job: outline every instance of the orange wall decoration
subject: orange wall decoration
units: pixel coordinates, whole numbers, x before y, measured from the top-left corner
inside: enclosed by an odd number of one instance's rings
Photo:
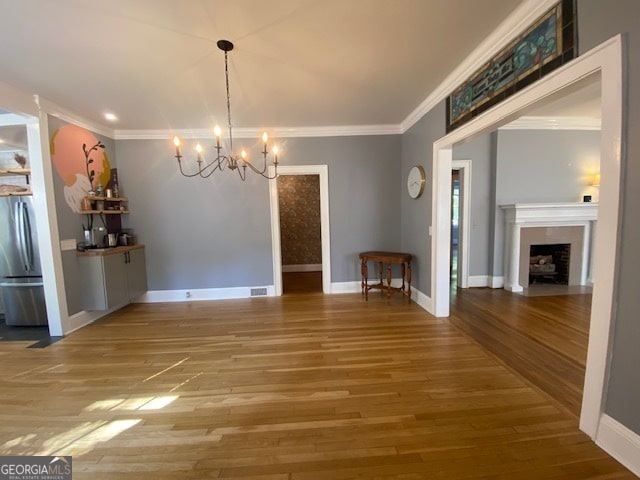
[[[94,190],[99,185],[105,186],[109,181],[111,174],[111,166],[103,145],[92,132],[72,124],[59,127],[51,137],[50,148],[53,164],[59,176],[64,183],[64,197],[67,204],[74,212],[80,213],[82,200],[90,190]]]

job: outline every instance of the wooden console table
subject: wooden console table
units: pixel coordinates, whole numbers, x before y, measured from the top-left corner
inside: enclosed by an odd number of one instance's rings
[[[386,289],[389,298],[393,292],[399,292],[408,297],[409,303],[411,302],[411,265],[412,255],[407,253],[375,251],[369,251],[358,254],[361,261],[361,270],[362,278],[361,283],[362,293],[368,301],[368,291],[371,289],[380,289],[382,294]],[[379,262],[380,282],[369,286],[368,279],[368,261]],[[394,263],[401,263],[402,287],[391,287],[392,274],[391,265]],[[386,286],[383,279],[384,264],[387,264],[386,273]],[[408,287],[405,291],[405,273],[407,278]]]

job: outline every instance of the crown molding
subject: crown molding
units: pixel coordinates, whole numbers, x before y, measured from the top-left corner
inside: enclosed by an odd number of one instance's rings
[[[487,37],[478,46],[461,64],[448,75],[445,79],[416,109],[409,114],[401,124],[401,132],[404,133],[422,118],[428,112],[444,99],[456,88],[480,68],[519,34],[555,5],[560,0],[526,0]]]
[[[560,0],[525,0],[454,70],[445,79],[429,96],[398,125],[387,124],[379,125],[358,125],[311,127],[277,127],[269,129],[271,136],[279,138],[390,135],[403,134],[427,113],[448,96],[453,90],[482,66],[526,28],[557,3]],[[45,112],[115,140],[148,140],[169,139],[176,135],[186,139],[207,138],[212,136],[210,129],[158,130],[119,130],[86,120],[67,110],[51,102],[36,96],[36,101]],[[259,137],[263,130],[255,128],[236,128],[233,132],[235,138],[252,138]]]
[[[115,131],[111,128],[106,126],[86,119],[67,109],[37,95],[35,95],[34,98],[41,111],[45,113],[56,117],[62,120],[73,124],[109,138],[111,139],[115,139]]]
[[[355,125],[351,126],[296,127],[277,127],[268,129],[270,136],[277,138],[314,137],[355,136],[388,135],[398,135],[402,133],[400,125]],[[185,139],[192,139],[209,138],[213,136],[212,129],[185,129],[181,130],[115,130],[115,140],[163,140],[170,139],[176,135]],[[233,128],[233,138],[259,138],[264,130],[256,128]]]
[[[510,123],[499,128],[499,130],[580,130],[599,131],[601,128],[601,119],[597,118],[583,117],[551,117],[523,116]]]

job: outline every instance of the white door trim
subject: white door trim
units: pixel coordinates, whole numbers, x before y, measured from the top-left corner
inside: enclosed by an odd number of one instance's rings
[[[453,144],[473,135],[490,132],[516,118],[523,109],[587,77],[600,74],[601,78],[602,110],[600,211],[595,241],[594,285],[591,314],[587,362],[580,424],[580,428],[596,440],[602,415],[612,328],[616,267],[616,254],[619,243],[620,180],[621,168],[622,102],[622,36],[618,35],[589,51],[437,141],[433,144],[433,165],[434,185],[432,201],[432,237],[431,275],[433,314],[437,316],[449,316],[449,296],[448,273],[450,230],[450,181]]]
[[[278,175],[319,175],[320,195],[321,236],[322,248],[322,280],[324,293],[331,293],[331,268],[330,245],[329,201],[328,178],[328,165],[302,165],[300,166],[278,166]],[[282,273],[281,244],[277,179],[271,179],[269,183],[270,197],[272,244],[272,250],[275,296],[282,296]],[[274,175],[274,169],[270,166],[270,176]]]
[[[472,160],[452,160],[452,170],[460,170],[460,193],[461,201],[459,205],[459,216],[458,253],[458,281],[459,287],[464,289],[469,288],[469,278],[470,224],[470,198],[471,192]]]

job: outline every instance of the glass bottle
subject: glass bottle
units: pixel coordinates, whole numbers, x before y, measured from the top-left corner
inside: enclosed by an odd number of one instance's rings
[[[119,190],[117,178],[117,173],[115,172],[113,172],[112,189],[113,197],[118,198],[120,197],[119,192]]]

